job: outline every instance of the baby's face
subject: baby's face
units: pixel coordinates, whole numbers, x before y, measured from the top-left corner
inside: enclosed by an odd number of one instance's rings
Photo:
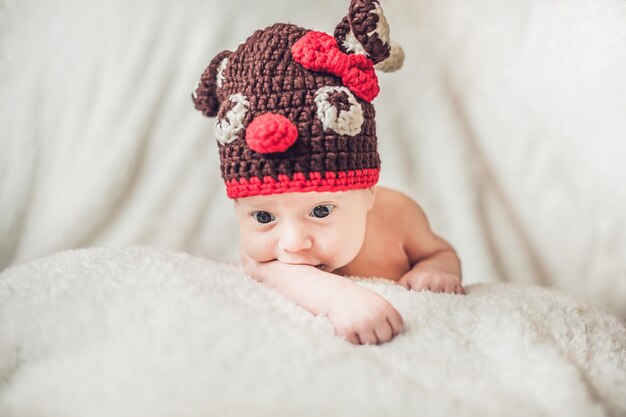
[[[258,262],[276,260],[288,264],[305,264],[314,266],[329,272],[344,266],[354,259],[361,248],[365,236],[367,211],[373,206],[375,192],[371,189],[340,192],[318,192],[290,193],[242,198],[235,201],[235,208],[240,228],[241,249]]]

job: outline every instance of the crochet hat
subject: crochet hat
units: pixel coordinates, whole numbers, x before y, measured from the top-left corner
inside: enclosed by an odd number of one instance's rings
[[[226,50],[214,57],[205,71],[193,95],[194,106],[208,117],[216,116],[215,133],[220,153],[221,171],[229,198],[307,191],[339,191],[372,187],[378,180],[380,166],[372,101],[380,91],[375,70],[392,71],[400,68],[404,57],[400,47],[390,42],[388,25],[377,0],[352,0],[348,14],[337,26],[333,36],[320,32],[312,31],[290,24],[276,24],[254,33],[233,52]]]

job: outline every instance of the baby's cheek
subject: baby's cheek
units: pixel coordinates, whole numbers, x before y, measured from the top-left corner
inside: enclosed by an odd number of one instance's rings
[[[255,234],[252,234],[243,232],[240,234],[241,244],[241,248],[252,258],[258,262],[267,262],[276,259],[274,247],[271,243]]]
[[[346,241],[342,246],[343,250],[340,253],[343,258],[342,261],[346,264],[352,261],[356,257],[360,250],[362,246],[362,240],[352,239]]]
[[[333,239],[328,241],[328,243],[332,243],[326,248],[326,252],[333,258],[333,262],[336,267],[343,267],[352,261],[360,251],[363,243],[363,237],[359,230],[354,233],[348,229],[339,234]]]

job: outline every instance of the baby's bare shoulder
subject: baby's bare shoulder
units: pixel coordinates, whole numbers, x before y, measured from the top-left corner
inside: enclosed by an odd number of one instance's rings
[[[382,187],[376,187],[375,200],[373,214],[379,224],[389,232],[398,235],[406,237],[408,233],[412,233],[416,231],[427,231],[429,227],[427,218],[424,212],[417,202],[407,195],[399,191]]]
[[[415,200],[403,193],[399,191],[384,187],[378,186],[375,189],[375,203],[374,207],[379,210],[380,213],[392,217],[397,217],[397,215],[401,214],[405,215],[415,211],[421,211],[421,209]]]

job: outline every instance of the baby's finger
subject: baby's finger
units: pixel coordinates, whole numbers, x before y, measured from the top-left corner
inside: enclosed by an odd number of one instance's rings
[[[423,279],[415,279],[411,281],[410,280],[410,285],[411,289],[417,292],[430,289],[428,287],[428,281]]]
[[[397,325],[394,325],[391,318],[387,318],[387,322],[391,331],[391,336],[389,339],[389,340],[393,339],[396,335],[400,333],[401,329],[399,330],[397,329]]]
[[[435,279],[431,280],[430,288],[432,292],[443,293],[450,292],[448,291],[449,289],[451,293],[452,292],[453,288],[448,286],[448,282],[447,281],[444,277],[440,276],[436,276]]]
[[[409,284],[407,279],[406,276],[404,276],[399,280],[398,279],[397,284],[402,286],[405,288],[410,290],[411,288],[410,284]]]
[[[357,333],[351,333],[344,336],[346,340],[353,344],[358,345],[362,344],[361,343]]]
[[[378,344],[378,340],[374,330],[370,330],[359,333],[359,337],[363,345],[364,344],[373,345]]]
[[[393,331],[392,327],[387,320],[385,322],[376,327],[374,331],[377,339],[379,343],[383,343],[387,342],[393,338]]]
[[[388,316],[387,320],[391,326],[392,330],[392,332],[394,336],[402,332],[404,325],[402,317],[394,308],[394,311]]]
[[[465,295],[466,293],[464,287],[460,284],[458,284],[455,289],[455,291],[458,295],[459,294]]]
[[[458,293],[458,288],[459,286],[453,282],[452,282],[445,284],[445,292],[450,294],[457,293]]]

